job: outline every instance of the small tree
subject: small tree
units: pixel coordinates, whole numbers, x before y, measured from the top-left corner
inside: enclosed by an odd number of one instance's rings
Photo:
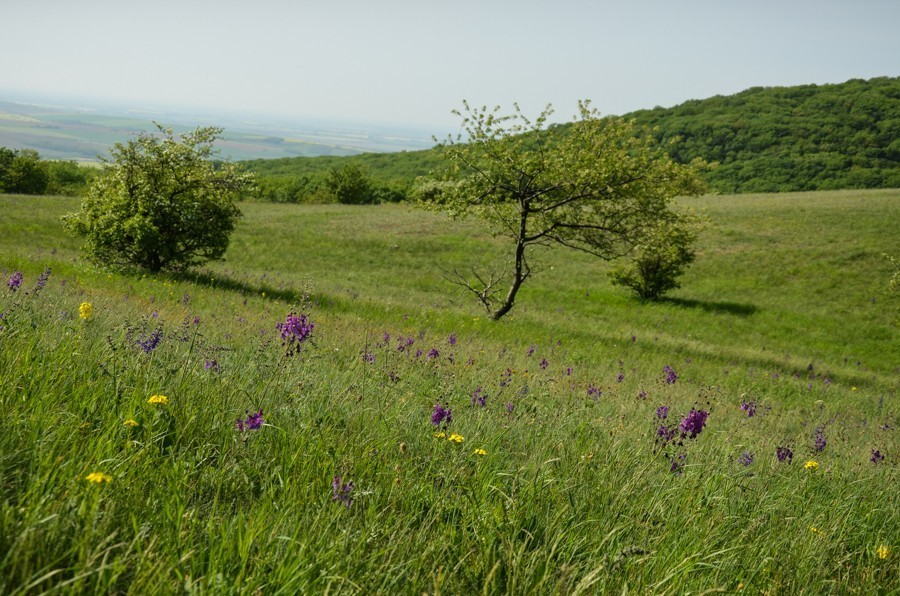
[[[449,139],[442,145],[450,166],[437,180],[424,181],[418,188],[419,198],[427,207],[444,210],[454,217],[473,215],[487,221],[495,234],[509,237],[514,246],[510,271],[489,276],[476,274],[473,282],[456,273],[454,281],[476,295],[491,318],[499,319],[513,307],[519,289],[532,273],[528,260],[528,248],[534,245],[562,245],[609,260],[626,254],[655,228],[674,218],[668,204],[675,195],[697,195],[704,189],[694,165],[677,164],[646,134],[637,134],[630,123],[614,117],[602,117],[585,102],[579,102],[579,114],[569,126],[544,126],[553,109],[549,105],[534,122],[525,117],[516,105],[513,115],[498,115],[499,109],[473,109],[464,101],[464,112],[457,112],[468,138]],[[500,294],[501,284],[509,284],[504,296]]]
[[[235,201],[253,185],[252,175],[240,173],[232,164],[214,164],[210,159],[213,143],[223,130],[215,127],[199,128],[176,139],[171,129],[156,124],[159,134],[142,134],[125,144],[116,143],[111,152],[111,159],[103,159],[103,172],[92,184],[81,205],[81,212],[64,216],[64,225],[73,233],[85,237],[87,251],[93,259],[103,264],[138,267],[154,272],[165,270],[180,270],[222,258],[240,212]]]
[[[695,258],[694,246],[700,226],[699,220],[696,218],[673,215],[670,221],[662,220],[646,231],[636,245],[634,255],[630,262],[616,267],[608,272],[611,282],[632,289],[642,300],[656,300],[668,291],[680,287],[678,280],[686,268]]]
[[[338,202],[344,204],[365,204],[374,202],[372,183],[365,169],[359,165],[353,162],[344,165],[332,167],[325,180],[325,186],[332,197]]]

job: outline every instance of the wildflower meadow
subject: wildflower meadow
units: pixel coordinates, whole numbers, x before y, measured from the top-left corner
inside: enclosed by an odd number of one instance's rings
[[[891,255],[900,255],[900,194],[896,190],[692,198],[711,222],[679,290],[661,302],[644,303],[606,282],[605,265],[577,254],[537,253],[538,269],[508,318],[494,323],[444,281],[442,274],[476,254],[488,264],[503,250],[472,225],[399,205],[366,207],[247,204],[224,262],[181,275],[105,270],[86,262],[58,220],[76,201],[55,197],[3,196],[0,231],[0,593],[306,593],[463,594],[900,593],[900,342],[897,297],[886,292]]]

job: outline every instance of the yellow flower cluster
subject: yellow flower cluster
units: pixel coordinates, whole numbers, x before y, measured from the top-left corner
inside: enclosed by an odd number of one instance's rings
[[[890,548],[886,545],[880,545],[875,551],[878,558],[883,560],[887,559],[890,553]]]
[[[94,483],[100,484],[105,482],[108,483],[112,481],[112,477],[108,475],[101,472],[92,472],[85,477],[85,480]]]
[[[88,320],[92,317],[93,311],[92,305],[87,302],[83,302],[79,308],[79,314],[80,318],[84,320]]]
[[[804,468],[810,470],[814,470],[818,469],[819,465],[817,461],[811,460],[810,460],[805,463]]]
[[[454,442],[459,443],[463,442],[464,438],[464,437],[458,434],[454,433],[455,434],[451,434],[448,438],[449,441],[453,441]]]
[[[484,456],[487,454],[486,450],[485,450],[481,448],[478,448],[474,450],[474,453],[475,455]]]
[[[168,401],[167,396],[163,395],[153,395],[148,399],[148,403],[153,404],[157,404],[166,405]]]
[[[123,422],[123,424],[128,427],[134,427],[138,426],[138,422],[133,419],[129,419]]]

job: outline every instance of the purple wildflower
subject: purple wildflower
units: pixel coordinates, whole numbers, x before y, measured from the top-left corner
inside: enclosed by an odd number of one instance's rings
[[[673,440],[674,437],[677,431],[677,427],[668,427],[664,425],[660,425],[656,432],[656,441],[660,442],[664,445]]]
[[[344,483],[340,476],[335,476],[332,481],[333,495],[332,500],[335,502],[340,502],[348,508],[351,506],[352,501],[352,497],[351,493],[355,487],[354,483],[351,481]]]
[[[788,447],[782,447],[778,446],[776,450],[776,456],[780,462],[787,462],[788,464],[792,463],[793,451]]]
[[[389,379],[392,383],[396,383],[399,382],[400,378],[392,369],[390,372],[389,370]]]
[[[687,454],[683,453],[678,456],[671,459],[670,472],[681,476],[686,460],[686,455]]]
[[[885,455],[881,454],[879,450],[871,449],[871,456],[870,461],[875,464],[879,463],[885,459]]]
[[[304,314],[297,314],[290,312],[286,318],[285,322],[276,324],[276,328],[280,333],[282,341],[282,345],[286,347],[286,356],[292,356],[298,352],[301,344],[309,339],[315,326]]]
[[[245,421],[239,417],[236,422],[236,427],[239,432],[242,432],[254,430],[258,430],[264,425],[263,414],[263,410],[261,409],[254,413],[246,412],[248,415]]]
[[[439,403],[435,403],[431,418],[432,425],[438,426],[442,424],[449,425],[452,420],[452,413],[450,408],[446,408]]]
[[[744,402],[740,405],[740,409],[746,413],[747,417],[753,417],[756,412],[756,404],[753,400],[748,402]]]
[[[455,334],[451,333],[448,338],[448,342],[450,346],[455,346],[457,342],[457,338]]]
[[[569,376],[571,376],[573,372],[573,368],[571,367],[567,367],[566,371],[566,375]]]
[[[154,330],[146,337],[142,334],[136,342],[143,352],[148,354],[153,352],[157,348],[163,337],[162,329],[159,327]]]
[[[696,410],[692,408],[691,412],[681,420],[680,427],[682,432],[682,436],[686,436],[692,439],[697,437],[704,428],[708,415],[708,411]]]
[[[638,398],[642,400],[646,399],[648,394],[647,393],[646,391],[642,389],[639,393],[638,396]]]
[[[624,380],[624,373],[619,373],[617,377],[617,382],[620,383]]]
[[[17,291],[21,285],[23,278],[21,272],[17,271],[10,276],[7,282],[7,287],[13,292]]]
[[[665,383],[669,384],[673,384],[677,381],[678,377],[677,373],[667,364],[662,371],[666,374],[665,380],[664,378]]]
[[[511,402],[507,402],[505,407],[506,409],[507,414],[511,414],[514,410],[515,406],[514,406],[513,402],[509,401]]]
[[[820,452],[824,450],[827,445],[827,442],[824,433],[824,428],[821,427],[816,429],[814,441],[814,448],[815,452]]]
[[[439,353],[436,348],[432,348],[426,355],[427,359],[434,359],[439,357]]]
[[[526,353],[528,357],[531,357],[534,353],[537,347],[536,345],[532,345],[527,349]]]
[[[46,285],[48,280],[51,273],[51,268],[47,267],[39,276],[37,281],[33,290],[33,295],[36,296]]]
[[[541,369],[544,370],[549,366],[549,362],[545,359],[547,358],[542,358],[542,359],[539,364]]]
[[[201,320],[199,316],[194,316],[193,319],[193,324],[195,325],[199,325]]]
[[[511,369],[507,368],[503,375],[499,384],[499,387],[502,388],[510,384],[511,383],[512,375],[513,374]]]
[[[216,359],[206,360],[204,365],[206,370],[211,370],[214,372],[220,372],[220,366]]]
[[[482,407],[485,407],[486,405],[487,394],[483,394],[483,388],[480,386],[473,392],[471,400],[472,405],[475,405],[476,403]]]
[[[752,464],[754,460],[754,454],[746,451],[738,458],[738,462],[742,465],[746,467]]]
[[[416,359],[420,358],[423,354],[423,352],[421,349],[417,349],[415,356]]]
[[[594,384],[589,384],[587,391],[588,396],[597,399],[602,396],[602,392],[600,388],[593,385]]]
[[[656,414],[657,418],[663,420],[667,418],[669,411],[669,406],[665,405],[660,405],[656,410]]]
[[[375,353],[371,353],[367,351],[364,351],[361,357],[363,362],[365,363],[374,364],[376,359]]]

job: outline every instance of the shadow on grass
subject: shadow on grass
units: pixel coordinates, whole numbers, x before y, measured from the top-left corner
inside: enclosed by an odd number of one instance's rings
[[[187,271],[174,274],[174,278],[210,288],[232,291],[247,295],[261,296],[263,293],[267,297],[278,299],[291,303],[302,301],[309,298],[301,292],[291,288],[277,288],[265,283],[253,284],[221,275],[214,276],[208,273]]]
[[[730,302],[726,302],[704,301],[692,299],[676,298],[662,298],[658,302],[686,308],[695,308],[710,312],[722,314],[731,314],[739,316],[749,316],[754,314],[759,310],[755,305]]]

